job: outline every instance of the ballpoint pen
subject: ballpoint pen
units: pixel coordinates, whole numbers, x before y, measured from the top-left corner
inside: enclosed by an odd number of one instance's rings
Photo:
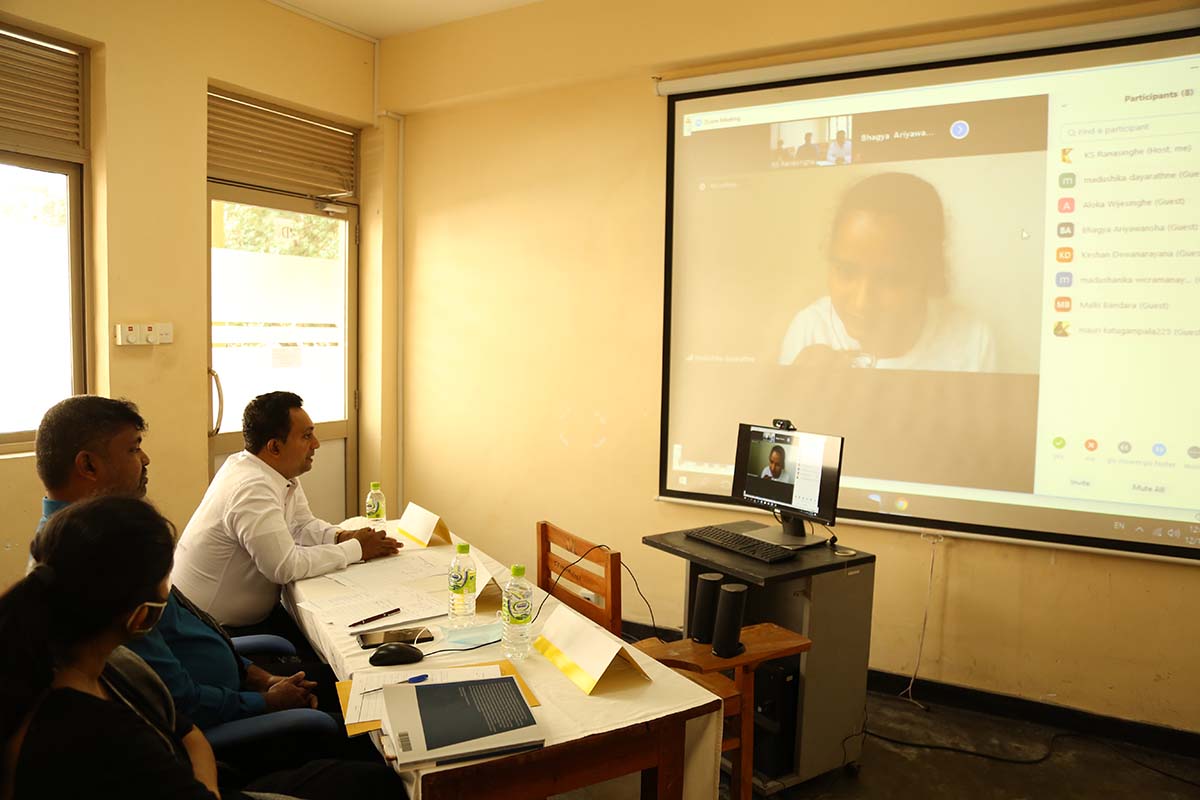
[[[350,624],[348,627],[355,627],[382,619],[401,612],[402,608],[393,608],[393,609],[374,615]]]
[[[415,684],[423,682],[428,679],[429,675],[427,674],[418,674],[397,682],[398,684],[402,684],[406,683],[411,684]],[[374,692],[380,691],[386,687],[382,686],[362,691],[363,695]]]

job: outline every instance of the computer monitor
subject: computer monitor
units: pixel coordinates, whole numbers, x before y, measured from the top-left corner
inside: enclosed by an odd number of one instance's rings
[[[835,524],[843,444],[841,437],[741,423],[739,429],[734,468],[733,498],[747,505],[771,508],[779,518],[786,536],[805,536],[804,520],[810,520],[830,526]]]

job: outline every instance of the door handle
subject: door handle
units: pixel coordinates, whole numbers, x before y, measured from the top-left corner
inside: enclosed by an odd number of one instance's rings
[[[222,385],[218,373],[210,367],[207,372],[216,388],[218,401],[216,419],[214,426],[208,433],[209,438],[216,437],[219,433],[223,418],[224,401]]]

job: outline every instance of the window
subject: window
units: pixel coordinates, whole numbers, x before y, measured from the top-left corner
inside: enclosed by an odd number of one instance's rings
[[[85,159],[83,97],[85,54],[81,50],[15,30],[0,27],[0,286],[5,294],[0,319],[0,373],[7,382],[20,378],[21,391],[6,391],[0,398],[0,453],[27,449],[44,410],[63,398],[85,390],[84,366],[82,244],[82,170]]]

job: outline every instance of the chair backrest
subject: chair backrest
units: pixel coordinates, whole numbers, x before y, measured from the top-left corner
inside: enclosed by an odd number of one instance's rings
[[[554,597],[618,636],[621,632],[621,567],[620,554],[603,548],[597,548],[588,552],[595,545],[546,521],[540,521],[536,523],[537,541],[537,586]],[[584,553],[588,553],[584,560],[599,565],[603,571],[599,574],[578,564],[567,569],[569,565]],[[569,587],[568,581],[594,594],[600,602],[596,604]],[[552,544],[573,555],[567,559],[551,551]],[[555,585],[555,579],[561,574],[561,578]]]

